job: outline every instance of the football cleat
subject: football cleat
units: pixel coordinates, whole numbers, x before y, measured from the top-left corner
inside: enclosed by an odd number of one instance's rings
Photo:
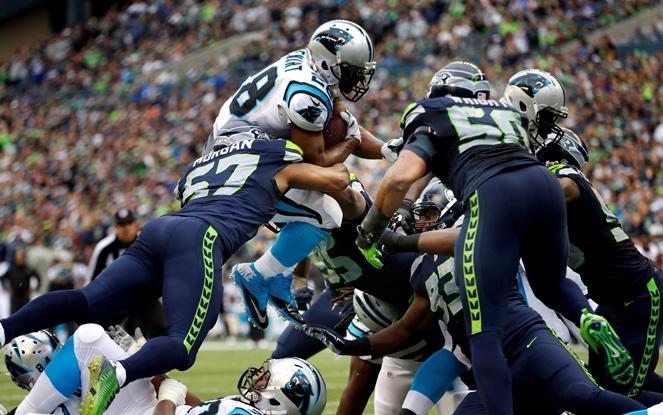
[[[118,392],[120,388],[116,375],[115,368],[112,363],[102,356],[95,356],[88,366],[90,373],[90,379],[87,391],[86,397],[81,404],[80,415],[102,415],[110,405]]]
[[[633,362],[630,354],[627,349],[623,346],[618,336],[608,321],[602,316],[590,313],[586,308],[582,312],[580,332],[582,337],[593,352],[599,355],[603,358],[606,369],[613,381],[620,385],[628,385],[633,379],[635,371]]]
[[[269,325],[267,314],[268,292],[268,284],[264,277],[256,270],[253,264],[245,263],[235,265],[232,269],[233,278],[240,289],[249,320],[257,327],[264,330]]]
[[[269,287],[268,292],[269,301],[281,315],[285,319],[289,322],[296,325],[302,325],[307,324],[299,312],[295,298],[291,291],[292,278],[292,274],[284,275],[285,274],[280,274],[273,277],[268,280]]]

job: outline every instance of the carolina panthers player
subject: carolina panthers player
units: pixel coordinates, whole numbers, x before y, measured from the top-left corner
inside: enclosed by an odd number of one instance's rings
[[[192,407],[186,406],[178,406],[173,402],[162,400],[154,412],[155,415],[296,415],[321,415],[326,405],[326,398],[327,392],[326,385],[319,371],[313,365],[302,359],[296,358],[285,358],[281,359],[269,359],[259,368],[249,367],[241,376],[238,385],[239,396],[234,396],[206,401]]]
[[[268,414],[274,411],[288,415],[311,414],[320,415],[326,403],[326,387],[320,373],[306,361],[299,359],[270,359],[263,364],[271,374],[260,379],[249,379],[248,373],[255,373],[259,369],[249,368],[240,379],[239,387],[244,396],[221,398],[203,402],[188,392],[186,386],[175,380],[162,377],[139,380],[122,389],[105,414],[129,415],[168,414]],[[20,415],[29,413],[71,415],[79,414],[81,401],[81,386],[88,380],[87,365],[94,355],[120,356],[130,353],[137,348],[133,339],[125,333],[119,337],[122,346],[115,343],[101,327],[95,324],[87,324],[80,327],[72,337],[62,347],[52,335],[45,330],[16,338],[5,349],[5,363],[12,379],[18,385],[30,392],[13,413]]]
[[[599,304],[596,312],[607,318],[611,323],[634,359],[636,375],[632,382],[616,385],[604,371],[594,348],[590,354],[590,368],[602,385],[633,397],[646,404],[652,404],[658,401],[647,398],[649,394],[641,391],[663,392],[663,378],[654,373],[658,360],[663,324],[660,308],[663,273],[636,249],[628,235],[624,232],[618,219],[611,211],[588,179],[582,172],[588,160],[588,151],[580,138],[571,130],[562,127],[563,135],[562,140],[548,139],[537,153],[538,159],[549,164],[549,169],[557,176],[566,197],[568,213],[567,221],[571,246],[569,266],[579,273],[588,290],[589,296]]]
[[[431,171],[461,199],[465,207],[465,219],[455,246],[456,268],[455,276],[466,310],[465,321],[474,360],[473,369],[483,403],[491,414],[512,414],[511,385],[507,364],[501,345],[509,288],[517,271],[521,256],[535,293],[549,306],[578,323],[583,309],[590,309],[587,300],[574,283],[565,279],[568,242],[565,227],[565,207],[563,195],[553,176],[530,154],[525,117],[506,103],[488,100],[489,84],[483,72],[473,64],[465,62],[453,62],[441,69],[432,79],[426,99],[407,108],[402,119],[403,135],[407,144],[382,181],[374,204],[361,225],[357,244],[369,260],[379,267],[377,243],[391,216],[399,206],[411,184]],[[602,347],[614,347],[623,359],[611,371],[621,371],[625,366],[633,370],[630,358],[605,319],[589,314],[584,317],[596,325],[592,331]]]
[[[17,337],[4,348],[5,364],[14,383],[29,392],[13,413],[17,415],[34,414],[57,414],[66,415],[79,413],[81,402],[81,389],[89,380],[88,364],[95,356],[100,354],[113,359],[127,358],[128,353],[112,340],[100,325],[86,324],[79,327],[74,334],[62,346],[53,335],[46,331],[41,331]],[[158,402],[156,390],[160,390],[160,396],[171,396],[173,391],[180,391],[184,389],[183,393],[175,393],[185,399],[186,388],[173,379],[158,378],[141,379],[123,388],[105,413],[111,415],[138,415],[151,414]],[[195,396],[189,395],[189,402],[200,402]]]
[[[259,128],[272,138],[289,138],[302,149],[305,161],[322,166],[329,166],[344,161],[350,153],[369,158],[395,158],[394,149],[360,128],[355,117],[346,109],[339,113],[347,123],[346,140],[326,149],[322,132],[331,117],[335,106],[344,106],[339,100],[341,95],[351,101],[357,101],[366,93],[375,70],[373,43],[365,30],[353,22],[342,20],[334,20],[323,24],[315,30],[306,48],[289,53],[257,74],[249,77],[222,107],[214,125],[208,148],[212,148],[214,140],[226,134],[248,128]],[[286,193],[277,207],[273,223],[285,223],[275,244],[255,262],[239,264],[234,267],[232,273],[242,293],[249,318],[255,326],[265,329],[268,324],[266,309],[268,302],[275,306],[284,318],[296,324],[305,322],[298,312],[291,292],[292,268],[309,254],[320,241],[326,238],[330,230],[340,226],[342,214],[337,202],[331,196],[316,192],[293,190]]]
[[[167,335],[150,339],[140,351],[126,359],[110,361],[102,357],[96,358],[90,363],[91,378],[82,411],[84,415],[101,414],[112,401],[119,388],[137,379],[147,378],[177,368],[185,370],[192,366],[201,343],[216,320],[216,314],[209,310],[218,310],[222,295],[220,272],[223,261],[254,235],[260,227],[273,216],[275,207],[283,192],[291,187],[332,191],[344,189],[349,182],[348,170],[341,164],[328,168],[302,163],[302,150],[291,141],[262,139],[261,133],[253,131],[228,136],[224,145],[193,162],[180,179],[176,192],[183,205],[180,211],[156,219],[147,224],[134,244],[96,279],[83,289],[59,291],[42,295],[13,315],[0,321],[0,343],[30,332],[66,321],[94,321],[114,313],[127,311],[135,304],[162,296],[167,324]]]

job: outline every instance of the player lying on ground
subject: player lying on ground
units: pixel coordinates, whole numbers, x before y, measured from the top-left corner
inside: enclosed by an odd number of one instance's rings
[[[391,216],[397,209],[411,184],[431,171],[463,201],[465,208],[465,220],[455,246],[456,276],[464,306],[470,311],[464,315],[472,353],[475,357],[473,368],[483,402],[491,414],[512,415],[511,386],[507,362],[500,344],[509,289],[522,258],[535,294],[547,305],[571,319],[590,307],[586,299],[575,284],[565,279],[568,242],[565,225],[566,211],[563,194],[553,175],[531,154],[526,130],[527,120],[517,111],[505,103],[487,100],[488,83],[483,74],[474,64],[455,62],[446,66],[434,76],[426,99],[408,108],[402,118],[403,136],[407,143],[395,163],[387,172],[376,195],[375,203],[362,223],[357,244],[372,261],[376,262],[377,243]],[[604,318],[591,314],[585,318],[597,325],[594,342],[601,347],[614,347],[623,359],[609,369],[612,375],[616,376],[633,369],[631,359]]]
[[[101,414],[121,387],[136,379],[147,378],[176,369],[185,370],[193,365],[198,348],[215,321],[222,295],[220,271],[222,263],[256,233],[259,228],[273,216],[275,207],[284,191],[292,187],[338,192],[349,184],[348,171],[340,164],[327,169],[302,162],[301,150],[290,141],[262,139],[265,135],[253,128],[251,132],[222,137],[219,149],[197,160],[188,167],[178,183],[177,196],[182,200],[183,208],[178,212],[160,217],[147,224],[134,244],[89,285],[80,290],[59,291],[42,295],[10,317],[0,321],[0,344],[20,335],[67,321],[95,321],[116,312],[124,312],[136,304],[163,296],[168,336],[152,338],[137,354],[120,361],[108,361],[103,358],[92,360],[90,387],[82,411],[84,415]]]
[[[244,396],[221,398],[202,402],[196,397],[187,392],[186,386],[173,379],[168,379],[163,376],[136,381],[121,390],[105,414],[110,415],[193,414],[261,414],[276,411],[287,415],[309,414],[320,415],[326,403],[326,391],[325,384],[316,368],[301,359],[271,359],[263,364],[272,376],[264,376],[258,385],[249,383],[248,374],[258,370],[250,367],[240,379],[240,392],[244,391]],[[109,358],[119,358],[136,349],[135,341],[126,333],[113,333],[113,340],[99,325],[87,324],[80,327],[61,348],[56,338],[45,331],[38,332],[16,338],[5,348],[5,362],[14,383],[30,392],[13,413],[18,415],[31,414],[48,414],[73,415],[79,413],[81,401],[81,390],[89,379],[87,365],[94,355],[103,355]],[[299,408],[308,408],[305,412]]]
[[[571,249],[568,265],[579,274],[588,289],[588,295],[600,305],[596,311],[610,322],[633,358],[636,375],[628,382],[614,382],[601,363],[605,356],[599,357],[594,346],[590,354],[590,370],[602,386],[635,398],[647,405],[652,402],[642,390],[663,392],[663,378],[654,373],[658,360],[663,324],[661,316],[661,290],[663,286],[663,273],[637,249],[622,228],[618,219],[612,212],[582,172],[588,160],[588,150],[580,138],[571,130],[559,127],[554,123],[552,114],[561,113],[552,96],[562,96],[563,90],[552,93],[557,85],[549,82],[546,73],[538,70],[525,70],[516,74],[509,80],[504,97],[516,107],[521,108],[531,116],[531,130],[536,133],[538,146],[537,157],[547,164],[562,186],[567,203],[567,224]],[[535,85],[548,85],[548,88],[538,89]]]
[[[334,20],[323,24],[315,30],[306,48],[289,53],[257,74],[249,77],[223,105],[217,118],[207,148],[211,149],[215,139],[238,129],[257,127],[266,132],[271,139],[288,138],[301,147],[305,161],[322,166],[329,166],[344,161],[352,152],[361,157],[377,159],[382,158],[395,159],[396,155],[392,145],[385,144],[360,127],[354,116],[344,108],[340,95],[351,101],[357,101],[366,93],[375,70],[374,47],[369,35],[362,27],[350,21]],[[274,245],[255,262],[235,265],[233,275],[242,292],[250,321],[259,328],[266,328],[268,324],[266,309],[268,302],[275,306],[282,316],[295,324],[303,322],[290,291],[292,268],[306,257],[320,241],[327,237],[330,230],[340,226],[342,217],[340,208],[331,196],[320,193],[293,189],[287,192],[277,207],[273,222],[284,224]],[[346,129],[339,143],[334,139],[326,143],[322,133],[331,125],[332,115],[339,112]]]

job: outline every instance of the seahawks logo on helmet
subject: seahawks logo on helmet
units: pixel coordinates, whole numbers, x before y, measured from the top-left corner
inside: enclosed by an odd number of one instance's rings
[[[547,85],[551,84],[550,80],[541,75],[537,73],[528,72],[517,78],[511,81],[510,84],[517,86],[523,90],[529,97],[533,98],[536,93]]]
[[[286,385],[282,389],[284,395],[290,399],[295,404],[302,414],[307,413],[310,402],[310,399],[313,393],[311,386],[306,376],[300,368],[293,375]]]
[[[324,46],[331,54],[336,54],[341,46],[351,41],[353,37],[351,34],[344,30],[337,28],[331,28],[320,33],[316,36],[314,40],[318,42]]]

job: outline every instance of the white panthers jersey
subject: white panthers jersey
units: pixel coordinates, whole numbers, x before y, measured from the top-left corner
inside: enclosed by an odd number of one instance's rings
[[[176,415],[243,415],[264,415],[261,411],[254,407],[240,401],[238,397],[226,397],[205,401],[193,407],[177,407]]]
[[[314,132],[322,131],[332,114],[332,92],[325,80],[315,72],[308,49],[301,49],[286,55],[257,74],[247,78],[235,94],[224,103],[214,123],[213,135],[216,139],[222,131],[242,126],[256,126],[262,129],[272,138],[290,138],[291,123],[304,130]]]

